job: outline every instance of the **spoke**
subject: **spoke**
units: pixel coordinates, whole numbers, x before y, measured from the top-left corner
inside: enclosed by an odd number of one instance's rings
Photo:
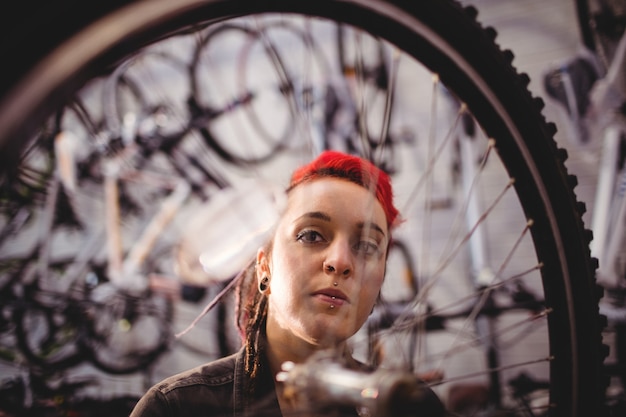
[[[411,205],[415,203],[420,191],[428,181],[431,176],[437,162],[450,142],[454,138],[454,134],[462,117],[462,113],[460,110],[456,115],[455,119],[452,121],[451,126],[446,135],[437,148],[431,153],[429,153],[426,163],[425,170],[411,191],[401,211],[404,212],[408,212]],[[435,90],[436,86],[432,89]],[[437,82],[435,78],[435,83]]]
[[[442,274],[457,256],[459,252],[463,249],[465,245],[469,240],[474,232],[487,217],[492,210],[498,205],[502,198],[513,185],[513,179],[501,190],[492,203],[480,217],[478,221],[474,226],[463,238],[456,247],[451,250],[450,252],[441,262],[425,284],[421,289],[420,294],[417,300],[416,304],[422,302],[427,296],[434,286],[442,276]],[[527,228],[525,228],[522,235],[526,232]]]
[[[421,220],[422,228],[422,247],[420,259],[418,259],[418,277],[428,277],[430,269],[430,255],[429,244],[431,241],[431,230],[430,226],[432,221],[432,193],[434,178],[430,170],[431,165],[429,161],[427,173],[421,178],[426,178],[423,205],[423,215]],[[435,151],[438,128],[437,120],[438,110],[439,96],[438,92],[440,88],[439,80],[438,76],[433,75],[433,79],[430,113],[430,123],[428,136],[427,153],[427,160],[432,162],[432,169],[434,169],[437,155]],[[453,137],[452,128],[445,137],[448,139]],[[442,142],[446,144],[448,140]],[[439,150],[443,150],[442,146]]]
[[[379,161],[379,165],[383,160],[384,152],[388,144],[389,129],[392,112],[392,105],[395,93],[397,82],[400,60],[401,55],[398,50],[394,49],[392,58],[391,67],[389,70],[390,76],[385,96],[385,105],[382,125],[378,145],[378,154],[374,161]]]
[[[482,293],[478,301],[466,319],[462,329],[465,330],[475,323],[479,314],[487,302],[493,291],[492,289],[491,289]],[[499,277],[511,258],[513,253],[515,252],[518,247],[520,242],[527,232],[532,222],[529,221],[521,233],[508,255],[502,263],[499,269],[493,278],[494,280]],[[450,350],[453,349],[458,339],[460,332],[451,344]],[[448,353],[442,360],[442,361],[449,357]]]
[[[552,311],[552,309],[547,309],[539,313],[527,317],[521,320],[515,322],[494,332],[480,336],[476,336],[472,332],[470,336],[466,333],[463,333],[463,328],[457,330],[458,334],[463,334],[467,335],[468,340],[461,344],[457,344],[447,351],[431,355],[420,360],[418,363],[431,363],[436,360],[440,361],[439,366],[435,367],[437,369],[443,369],[442,362],[450,358],[451,355],[463,352],[474,347],[485,345],[488,341],[496,336],[502,336],[519,329],[523,327],[525,328],[529,325],[535,325],[539,320],[548,316]]]
[[[430,311],[417,319],[405,320],[400,320],[402,317],[397,320],[392,327],[392,331],[399,331],[409,329],[424,323],[428,318],[438,316],[450,311],[454,312],[458,311],[459,306],[473,299],[484,296],[484,294],[506,286],[506,285],[518,280],[521,278],[539,270],[542,266],[542,264],[538,264],[532,268],[499,281],[470,294],[464,297],[458,299],[442,307]]]
[[[445,248],[441,253],[448,253],[454,245],[454,242],[459,239],[459,234],[461,233],[463,220],[468,217],[468,210],[473,199],[476,198],[474,191],[476,188],[483,173],[492,151],[495,146],[495,141],[489,139],[487,147],[481,159],[480,164],[471,181],[467,191],[463,196],[463,201],[457,213],[453,222],[453,226],[449,229],[452,231],[456,231],[456,233],[450,233]],[[458,112],[462,115],[466,113],[466,108],[463,104]],[[463,140],[468,140],[464,138]]]
[[[182,337],[194,328],[196,324],[218,304],[237,284],[240,280],[244,278],[249,268],[252,264],[247,266],[249,267],[244,268],[221,290],[219,294],[215,296],[213,300],[208,304],[205,307],[201,312],[190,324],[190,325],[180,332],[174,335],[177,339]]]
[[[522,277],[537,271],[541,268],[540,264],[521,273],[514,275],[468,295],[452,302],[447,305],[424,313],[420,315],[413,313],[414,309],[410,309],[411,305],[407,306],[407,311],[398,318],[389,329],[379,332],[387,336],[394,333],[413,329],[424,325],[429,318],[442,316],[445,317],[467,315],[467,312],[459,313],[459,306],[464,304],[469,301],[476,298],[482,298],[485,294],[505,286],[510,283],[518,280]]]
[[[353,31],[355,38],[355,68],[354,68],[356,83],[356,87],[354,92],[358,110],[357,117],[359,124],[359,138],[361,141],[365,159],[371,160],[372,157],[369,142],[369,133],[367,123],[368,119],[367,100],[366,74],[363,51],[363,35],[359,30]]]
[[[482,371],[444,379],[440,381],[429,383],[428,386],[432,387],[462,380],[469,379],[489,373],[498,372],[511,369],[520,368],[526,367],[530,365],[552,361],[555,358],[551,357],[544,357],[529,361],[521,362],[509,365],[497,367],[498,368],[488,368]]]

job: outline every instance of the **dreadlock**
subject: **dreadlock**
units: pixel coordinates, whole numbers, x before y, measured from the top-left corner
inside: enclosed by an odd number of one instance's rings
[[[250,393],[255,390],[254,382],[260,367],[260,359],[264,350],[264,339],[263,334],[266,322],[268,301],[267,296],[258,290],[256,278],[256,268],[254,264],[248,268],[244,277],[238,284],[236,290],[236,324],[243,342],[245,351],[245,358],[244,367],[245,371],[248,376],[248,389]]]

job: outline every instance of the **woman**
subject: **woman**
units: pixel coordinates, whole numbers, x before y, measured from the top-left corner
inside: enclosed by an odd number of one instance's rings
[[[258,251],[255,268],[238,284],[239,305],[237,323],[244,339],[244,348],[238,353],[169,378],[151,388],[138,404],[131,416],[277,416],[303,412],[296,398],[287,394],[282,384],[274,382],[284,362],[301,363],[318,351],[331,348],[344,352],[343,362],[351,369],[365,369],[364,365],[351,358],[346,348],[346,340],[357,332],[372,311],[382,286],[392,230],[400,220],[392,201],[392,190],[389,177],[369,162],[334,151],[323,153],[311,163],[295,171],[288,189],[287,207],[270,242]],[[430,392],[420,415],[442,415],[442,408],[437,398]],[[336,414],[357,415],[356,408],[334,409]]]

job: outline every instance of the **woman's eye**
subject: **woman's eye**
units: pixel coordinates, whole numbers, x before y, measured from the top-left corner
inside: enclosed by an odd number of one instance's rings
[[[379,247],[377,244],[367,241],[362,241],[358,243],[357,248],[358,251],[366,255],[372,255],[378,252]]]
[[[322,241],[322,237],[318,232],[311,230],[307,230],[302,232],[298,233],[297,238],[297,240],[302,242],[309,243],[316,243]]]

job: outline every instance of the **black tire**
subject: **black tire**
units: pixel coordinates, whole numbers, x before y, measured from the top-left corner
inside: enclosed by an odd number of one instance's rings
[[[78,342],[84,352],[87,360],[97,368],[109,374],[118,375],[130,374],[147,369],[165,352],[169,349],[172,333],[170,326],[172,319],[172,308],[171,301],[161,297],[147,294],[140,297],[129,296],[124,294],[113,294],[104,299],[90,305],[87,310],[87,318],[85,322],[85,329]]]
[[[50,308],[32,303],[21,305],[14,310],[13,315],[17,345],[21,354],[26,358],[30,366],[51,372],[56,371],[62,371],[79,364],[87,360],[87,355],[83,352],[78,344],[78,339],[81,329],[67,316],[56,308]]]
[[[248,84],[249,67],[247,63],[251,49],[259,45],[258,36],[260,30],[242,26],[225,24],[207,32],[193,57],[190,72],[191,91],[190,106],[198,122],[193,124],[201,134],[208,147],[215,150],[222,159],[231,163],[243,166],[270,160],[288,145],[288,140],[294,133],[293,120],[289,120],[280,133],[269,131],[265,124],[257,115],[258,91],[250,90]],[[211,89],[204,77],[202,65],[214,44],[219,44],[222,37],[230,34],[237,34],[244,39],[244,53],[240,53],[234,58],[237,62],[238,83],[241,94],[237,94],[230,102],[217,104],[211,103]],[[221,114],[241,113],[240,123],[259,132],[263,150],[251,151],[250,146],[240,146],[241,149],[234,149],[226,143],[221,143],[218,137],[210,126],[211,122],[219,120]],[[281,97],[280,101],[288,107],[294,98],[293,84],[289,78],[280,56],[274,55],[263,46],[261,46],[266,57],[276,69],[275,74],[281,74],[271,87],[271,93],[281,96],[285,92],[286,97]],[[241,141],[245,143],[245,133]],[[238,50],[233,45],[232,50]]]
[[[45,4],[40,14],[32,12],[17,16],[3,32],[2,39],[19,39],[19,55],[14,45],[4,42],[1,52],[13,62],[2,81],[0,108],[0,152],[4,169],[13,166],[16,153],[43,120],[89,79],[139,47],[176,29],[206,19],[218,20],[222,18],[264,12],[289,12],[320,16],[358,26],[392,43],[430,68],[455,95],[466,104],[489,137],[495,138],[497,150],[514,184],[526,217],[533,220],[532,234],[538,258],[541,263],[546,306],[551,312],[548,316],[550,344],[550,416],[576,416],[597,415],[601,409],[605,384],[600,369],[604,354],[600,338],[601,322],[598,315],[598,292],[594,279],[595,266],[590,257],[588,246],[590,235],[584,229],[581,219],[582,208],[573,191],[575,179],[564,168],[565,152],[558,149],[553,138],[554,128],[540,114],[541,103],[527,91],[527,76],[518,74],[511,64],[513,55],[495,45],[495,31],[477,24],[474,9],[463,9],[456,3],[447,1],[415,2],[399,0],[383,1],[202,1],[198,0],[129,2],[126,8],[119,7],[124,1],[81,2],[68,0]],[[30,71],[58,46],[57,54],[67,54],[62,68],[47,64]],[[116,33],[107,32],[94,21],[101,17],[117,19]],[[82,35],[64,44],[71,34]],[[29,16],[28,24],[22,24],[24,16]]]

